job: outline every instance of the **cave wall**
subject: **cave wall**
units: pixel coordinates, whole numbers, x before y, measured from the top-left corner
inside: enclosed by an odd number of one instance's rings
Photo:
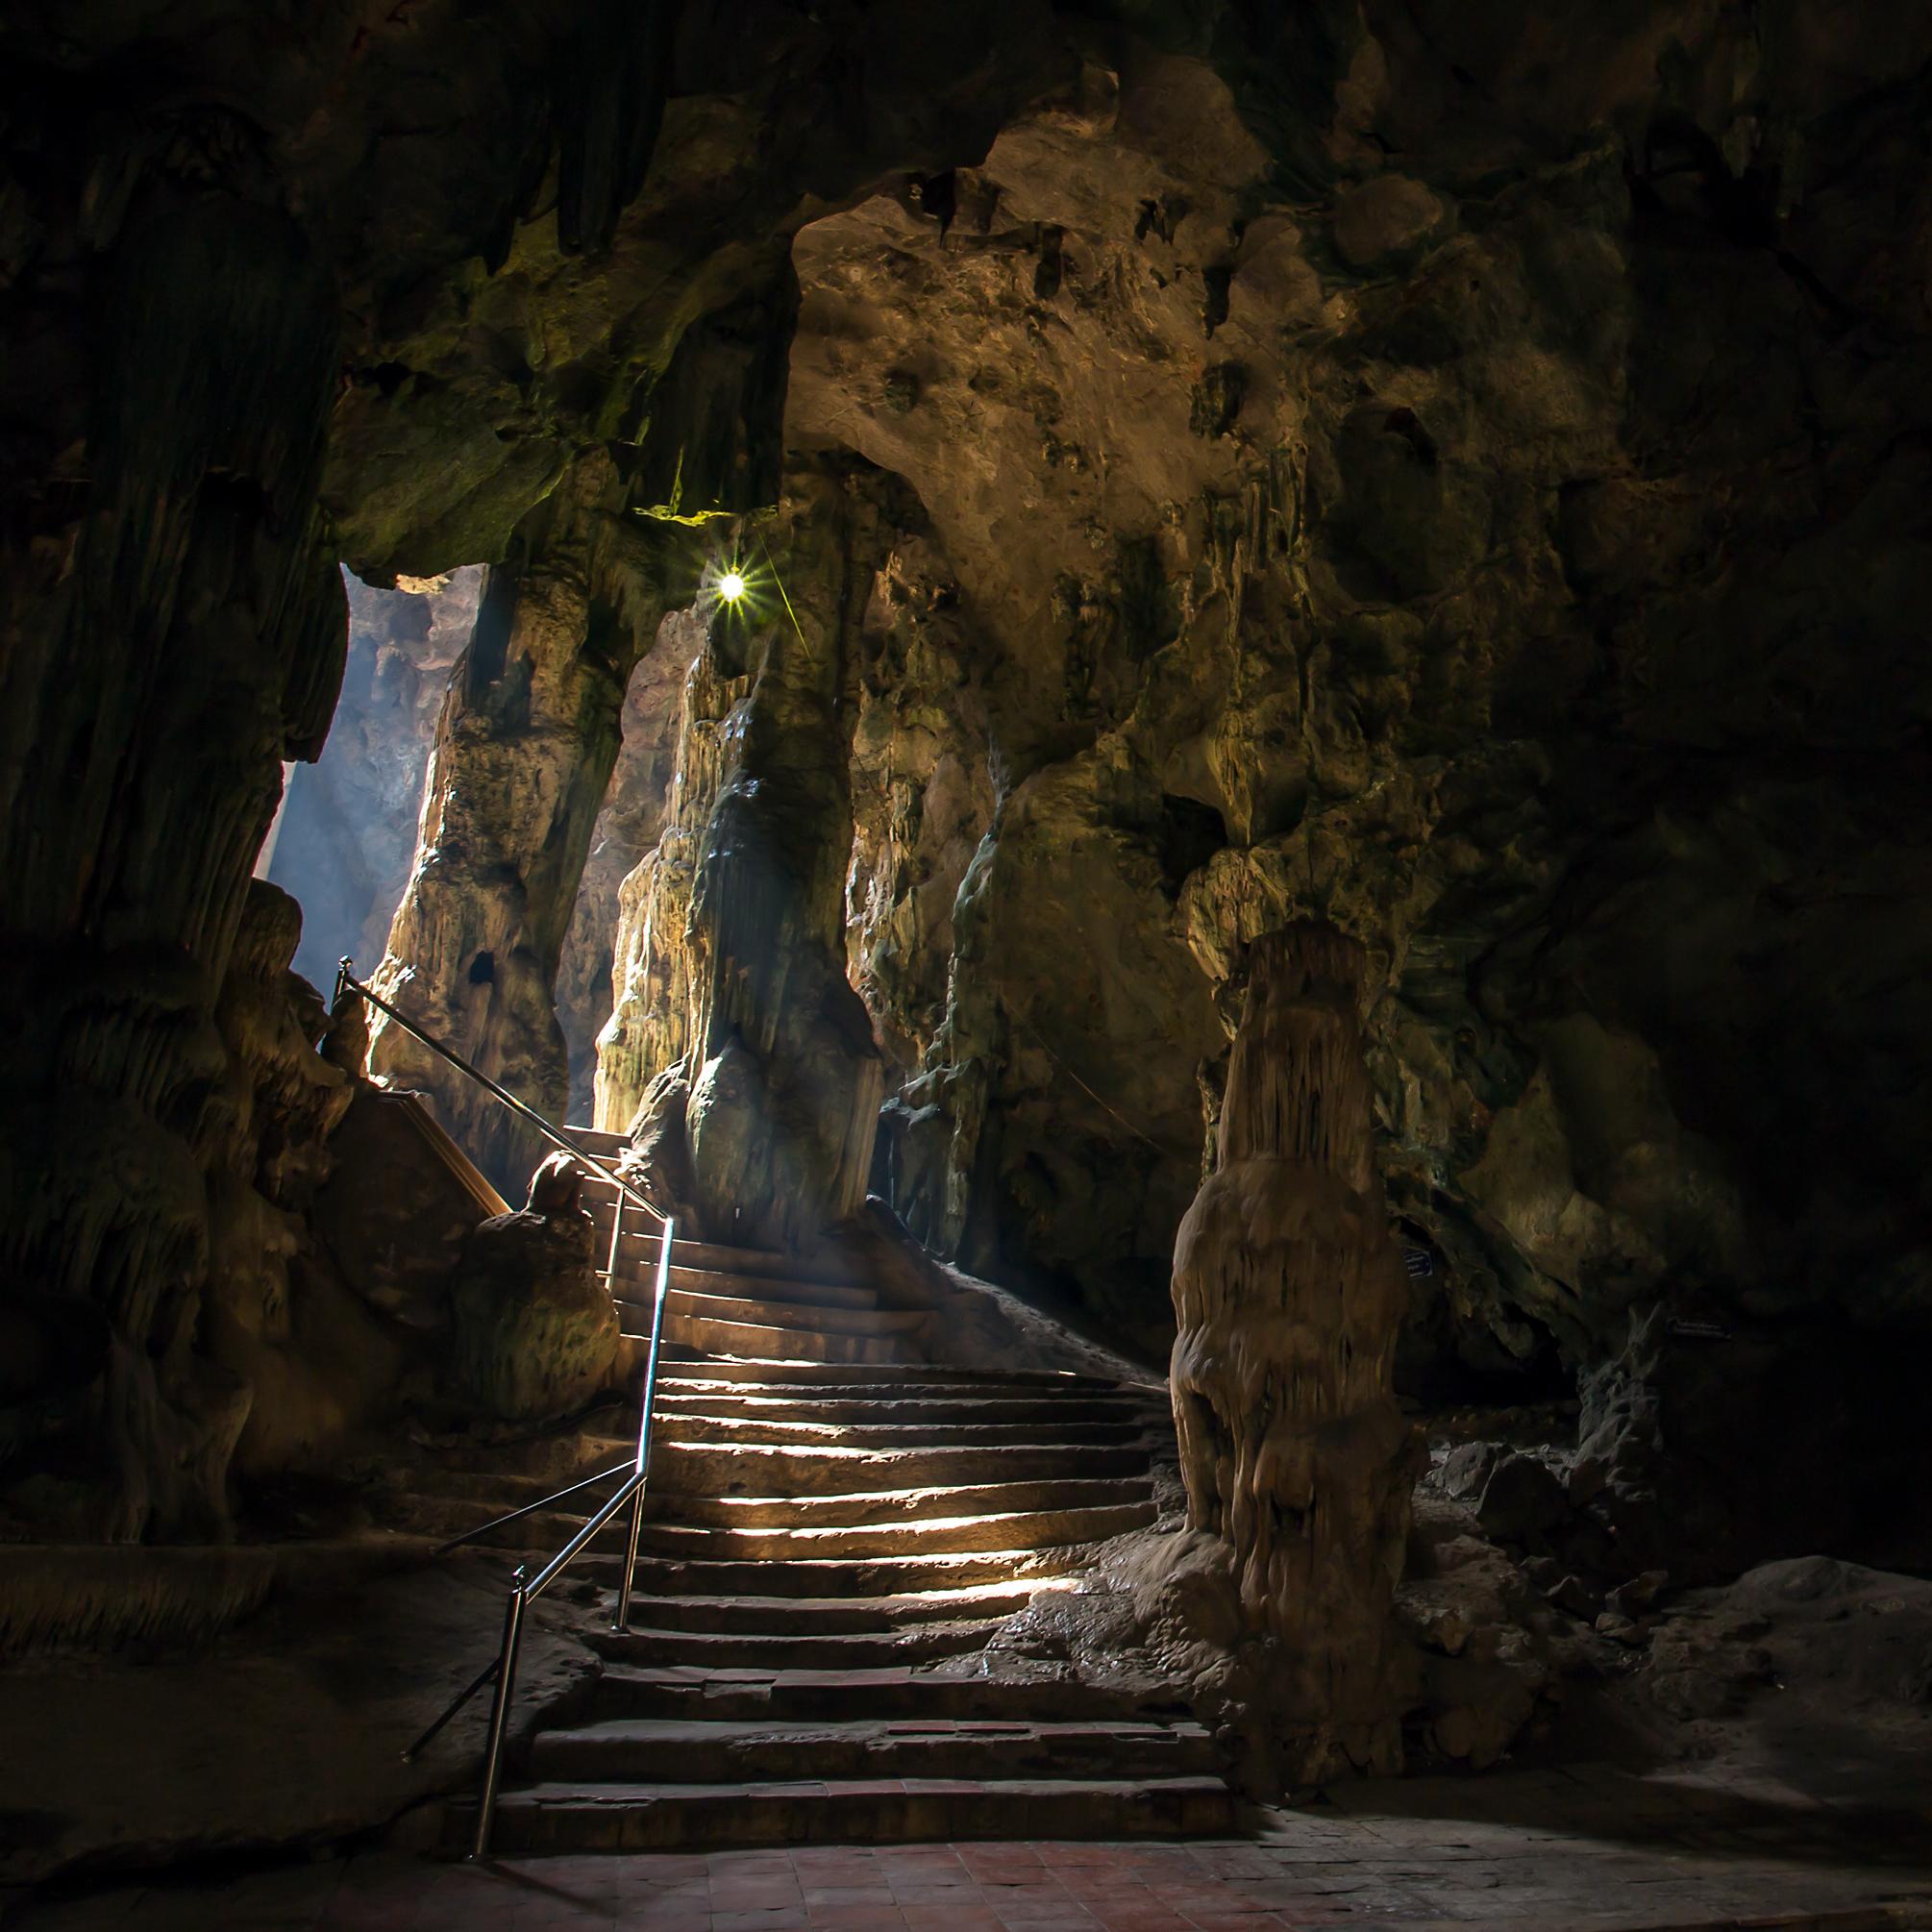
[[[748,458],[709,390],[666,380],[687,334],[784,285],[784,239],[798,222],[900,166],[934,166],[982,144],[1060,59],[1039,21],[994,39],[995,8],[935,9],[927,32],[877,37],[863,18],[755,4],[716,11],[559,5],[402,8],[366,0],[296,17],[232,0],[180,10],[90,0],[0,18],[9,107],[0,123],[0,772],[8,873],[0,1102],[5,1107],[5,1491],[16,1532],[125,1537],[219,1532],[237,1400],[205,1330],[219,1131],[211,1111],[231,1064],[213,1015],[285,762],[316,756],[344,670],[343,562],[370,584],[510,558],[526,520],[583,461],[607,461],[638,504],[693,518],[735,499],[684,450]],[[543,913],[560,947],[576,888],[573,877]],[[78,1439],[94,1451],[71,1485],[54,1467]],[[560,1107],[568,1076],[546,1061],[541,1076]]]
[[[1823,1323],[1911,1335],[1927,1320],[1924,1003],[1927,673],[1911,591],[1928,561],[1917,510],[1925,293],[1910,260],[1928,213],[1919,180],[1925,22],[1896,36],[1797,5],[1697,18],[1664,6],[1530,28],[1527,15],[1337,10],[1326,52],[1285,76],[1299,28],[1253,29],[1243,44],[1093,29],[1079,80],[1003,132],[981,163],[813,223],[794,248],[804,295],[788,424],[801,446],[855,452],[901,478],[920,506],[921,625],[972,640],[955,681],[939,646],[891,674],[857,772],[877,771],[896,705],[916,773],[954,761],[989,794],[949,822],[982,834],[944,922],[898,913],[879,969],[855,975],[905,1079],[889,1115],[890,1185],[920,1231],[985,1272],[1067,1288],[1116,1334],[1162,1342],[1167,1249],[1211,1137],[1247,942],[1293,916],[1332,918],[1369,952],[1368,1040],[1393,1204],[1436,1264],[1416,1311],[1433,1359],[1484,1375],[1615,1354],[1633,1310],[1653,1302],[1738,1333],[1782,1323],[1800,1352]],[[860,811],[864,904],[889,879],[952,875],[904,806]]]
[[[222,1521],[217,1447],[233,1414],[204,1331],[224,1044],[214,1016],[283,765],[321,748],[344,665],[343,561],[373,584],[488,561],[506,595],[570,577],[566,552],[625,555],[557,627],[557,683],[595,688],[567,811],[531,805],[464,833],[480,856],[536,830],[491,905],[530,983],[494,1053],[560,1107],[571,1090],[554,1005],[626,677],[666,608],[689,608],[724,512],[771,506],[780,476],[866,475],[878,539],[798,562],[837,637],[850,834],[845,956],[897,1083],[877,1172],[928,1237],[984,1271],[1061,1287],[1123,1339],[1162,1343],[1168,1247],[1210,1143],[1247,941],[1301,913],[1330,917],[1368,954],[1368,1036],[1393,1204],[1439,1262],[1424,1311],[1438,1353],[1475,1369],[1616,1358],[1631,1313],[1653,1300],[1785,1351],[1846,1329],[1890,1351],[1926,1320],[1926,663],[1914,615],[1923,575],[1926,20],[1804,0],[1700,7],[1364,5],[915,9],[890,33],[856,9],[345,5],[303,21],[229,0],[176,11],[91,0],[0,27],[12,108],[0,132],[0,783],[8,864],[4,1087],[10,1493],[32,1523],[39,1449],[76,1418],[125,1452],[57,1513],[95,1534],[192,1533]],[[387,977],[462,1022],[476,939],[429,869]],[[447,741],[500,739],[511,695],[483,663]],[[202,1471],[164,1495],[140,1471]]]

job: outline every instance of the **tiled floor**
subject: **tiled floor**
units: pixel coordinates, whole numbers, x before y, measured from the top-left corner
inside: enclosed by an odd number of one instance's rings
[[[1317,1810],[1267,1814],[1255,1838],[1237,1844],[1000,1844],[557,1858],[474,1868],[380,1852],[204,1882],[123,1888],[19,1904],[3,1921],[14,1932],[198,1932],[206,1926],[262,1932],[1280,1932],[1280,1928],[1505,1928],[1514,1932],[1580,1932],[1580,1928],[1825,1927],[1846,1932],[1932,1925],[1932,1819],[1910,1808],[1857,1815],[1780,1802],[1780,1795],[1647,1781],[1584,1770],[1351,1788]]]

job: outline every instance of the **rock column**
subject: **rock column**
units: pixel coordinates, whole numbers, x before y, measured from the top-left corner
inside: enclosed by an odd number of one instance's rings
[[[845,883],[854,836],[848,771],[851,731],[843,645],[855,575],[849,558],[862,494],[844,478],[805,483],[789,543],[780,547],[788,604],[772,570],[754,576],[755,614],[720,607],[688,681],[674,805],[662,842],[625,888],[626,924],[618,947],[629,982],[605,1039],[600,1108],[612,1126],[653,1079],[648,1108],[683,1113],[681,1158],[669,1191],[685,1192],[706,1234],[723,1241],[799,1248],[862,1205],[882,1087],[882,1068],[864,1005],[846,978]]]
[[[379,992],[511,1092],[560,1123],[568,1106],[569,1058],[554,1004],[558,965],[594,825],[617,756],[625,684],[659,616],[644,572],[617,568],[609,552],[627,539],[607,458],[587,458],[521,527],[509,560],[491,570],[475,632],[444,702],[426,784],[416,866],[390,929],[387,952],[374,979]],[[370,1070],[430,1094],[454,1136],[500,1187],[514,1195],[542,1150],[537,1137],[484,1091],[378,1014],[371,1030]],[[614,581],[630,586],[632,609],[607,588]]]
[[[1331,926],[1310,922],[1276,930],[1253,945],[1245,1011],[1232,1052],[1216,1164],[1177,1233],[1173,1289],[1178,1325],[1171,1379],[1191,1523],[1231,1545],[1242,1608],[1251,1627],[1282,1640],[1288,1674],[1280,1689],[1300,1778],[1347,1768],[1392,1770],[1399,1764],[1399,1712],[1390,1686],[1390,1612],[1408,1523],[1414,1452],[1391,1388],[1394,1352],[1407,1297],[1374,1153],[1371,1086],[1358,1031],[1362,950]]]

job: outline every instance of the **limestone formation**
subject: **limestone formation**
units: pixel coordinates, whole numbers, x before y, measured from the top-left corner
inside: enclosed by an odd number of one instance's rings
[[[555,1417],[580,1409],[608,1384],[616,1358],[620,1325],[609,1292],[596,1274],[590,1215],[573,1205],[546,1213],[534,1209],[490,1218],[473,1229],[452,1285],[453,1336],[449,1363],[450,1392],[486,1416],[518,1422]]]
[[[1261,937],[1250,951],[1246,1003],[1229,1071],[1216,1167],[1181,1225],[1175,1252],[1174,1295],[1178,1329],[1170,1375],[1191,1525],[1221,1536],[1234,1550],[1241,1604],[1251,1627],[1280,1638],[1287,1680],[1272,1697],[1297,1733],[1291,1751],[1307,1780],[1348,1766],[1387,1771],[1400,1765],[1400,1709],[1391,1677],[1391,1608],[1400,1573],[1415,1465],[1410,1429],[1394,1401],[1391,1366],[1407,1298],[1375,1158],[1372,1085],[1363,1060],[1357,1013],[1363,949],[1332,927],[1306,922]]]
[[[846,671],[843,589],[853,548],[872,531],[863,478],[799,478],[789,543],[767,544],[762,608],[747,612],[717,599],[706,644],[687,678],[673,815],[656,852],[629,885],[619,947],[629,980],[606,1039],[600,1108],[607,1124],[642,1101],[645,1081],[677,1066],[689,1092],[683,1109],[698,1226],[712,1239],[791,1248],[806,1246],[863,1203],[883,1077],[866,1010],[846,980],[846,877],[853,838],[847,735],[838,714]]]
[[[372,983],[416,1023],[538,1111],[560,1122],[569,1102],[567,1051],[553,1003],[557,974],[595,821],[616,759],[621,707],[631,669],[657,623],[655,608],[630,624],[598,604],[610,545],[629,538],[609,464],[592,459],[548,499],[524,529],[514,560],[490,572],[475,632],[447,693],[427,780],[418,862],[389,933],[388,951]],[[533,1164],[540,1143],[515,1114],[379,1013],[372,1023],[371,1070],[433,1096],[446,1126],[499,1186],[511,1186]]]
[[[722,543],[769,539],[810,642],[705,674],[752,683],[703,714],[748,733],[632,898],[607,1121],[634,1108],[662,1066],[687,1070],[685,1122],[737,1150],[729,1071],[804,1146],[836,1134],[797,1226],[859,1185],[861,1070],[876,1048],[893,1098],[873,1177],[924,1238],[1151,1352],[1168,1344],[1167,1260],[1222,1091],[1243,946],[1311,914],[1375,936],[1367,1038],[1392,1205],[1422,1258],[1407,1353],[1412,1390],[1551,1392],[1591,1375],[1612,1506],[1639,1522],[1652,1460],[1715,1466],[1728,1520],[1765,1534],[1789,1472],[1757,1450],[1797,1390],[1816,1429],[1790,1433],[1866,1500],[1805,1515],[1888,1535],[1883,1433],[1808,1376],[1823,1337],[1854,1367],[1907,1356],[1931,1307],[1925,768],[1925,90],[1932,34],[1921,9],[1601,6],[911,5],[887,33],[867,10],[747,3],[718,34],[691,12],[578,0],[304,9],[91,3],[10,12],[0,137],[1,1244],[9,1533],[214,1535],[238,1397],[208,1341],[240,1077],[215,1017],[283,768],[322,745],[344,661],[343,563],[375,587],[488,564],[506,624],[450,713],[429,838],[385,985],[550,1105],[569,1095],[553,1006],[591,1013],[602,942],[568,940],[631,654],[693,600]],[[761,876],[762,794],[811,754],[801,857]],[[1750,1430],[1697,1432],[1688,1391],[1750,1384]],[[871,522],[820,542],[818,485],[838,477]],[[378,1057],[487,1127],[393,1039]],[[687,1024],[709,999],[756,1066]],[[755,949],[806,933],[795,981]],[[748,975],[711,1000],[723,939]],[[752,856],[739,893],[705,854]]]

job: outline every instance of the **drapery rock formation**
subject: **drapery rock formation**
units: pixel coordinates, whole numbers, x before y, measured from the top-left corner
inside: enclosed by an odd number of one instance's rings
[[[475,632],[445,699],[426,784],[419,855],[373,985],[433,1036],[554,1121],[566,1114],[569,1089],[568,1052],[554,1004],[557,975],[594,827],[616,761],[621,711],[630,674],[662,612],[653,605],[628,608],[609,594],[612,547],[645,549],[651,532],[627,514],[622,492],[607,460],[584,462],[526,522],[510,563],[490,570]],[[509,1110],[379,1012],[371,1023],[370,1070],[433,1095],[444,1122],[482,1168],[508,1190],[526,1175],[539,1142]],[[634,571],[626,585],[648,598],[648,572]]]
[[[1250,949],[1245,1008],[1232,1051],[1215,1168],[1180,1226],[1172,1283],[1178,1328],[1170,1377],[1191,1525],[1222,1537],[1233,1550],[1241,1605],[1252,1627],[1280,1638],[1286,1682],[1273,1696],[1295,1734],[1288,1752],[1310,1782],[1347,1768],[1399,1769],[1401,1697],[1394,1680],[1391,1611],[1401,1564],[1418,1457],[1394,1396],[1391,1368],[1408,1296],[1375,1162],[1372,1086],[1363,1057],[1357,1012],[1364,964],[1361,946],[1330,926],[1307,922],[1263,936]]]
[[[618,952],[628,982],[604,1042],[600,1117],[631,1124],[646,1098],[681,1113],[698,1226],[712,1238],[798,1249],[856,1212],[865,1198],[883,1076],[866,1009],[846,979],[846,879],[853,840],[848,728],[841,722],[851,586],[864,575],[850,559],[873,531],[864,475],[795,478],[788,541],[767,542],[755,611],[716,600],[706,641],[686,679],[674,807],[661,843],[627,887]]]

